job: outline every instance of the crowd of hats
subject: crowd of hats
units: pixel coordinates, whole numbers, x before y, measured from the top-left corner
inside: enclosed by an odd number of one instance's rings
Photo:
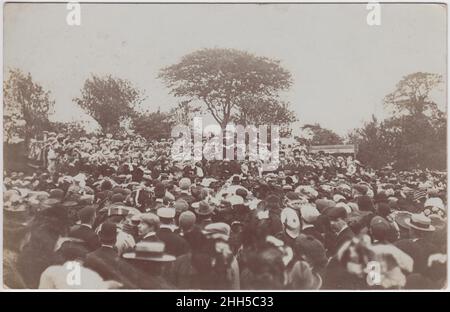
[[[42,224],[56,223],[69,230],[60,232],[58,236],[70,236],[70,230],[80,224],[90,224],[102,245],[115,245],[118,256],[128,261],[142,261],[166,263],[170,267],[164,277],[178,289],[187,286],[173,282],[173,268],[178,261],[188,261],[182,256],[189,254],[195,263],[204,252],[213,259],[210,263],[227,265],[223,280],[234,274],[233,282],[217,280],[218,276],[213,274],[220,288],[332,289],[339,288],[440,288],[446,283],[438,273],[444,261],[430,261],[446,254],[447,208],[447,173],[425,170],[398,171],[388,168],[373,170],[352,159],[322,154],[309,154],[303,149],[284,146],[279,169],[273,172],[261,172],[257,161],[175,161],[170,158],[170,142],[148,142],[144,140],[118,140],[94,137],[76,141],[67,136],[51,136],[44,145],[56,152],[56,161],[49,169],[46,164],[28,174],[21,172],[7,172],[4,179],[3,194],[5,229],[5,248],[23,257],[25,250],[43,235]],[[169,228],[171,232],[187,242],[188,247],[180,254],[170,254],[171,245],[160,237],[154,241],[144,240],[139,231],[144,225],[150,229]],[[372,261],[382,262],[382,282],[367,284],[366,267]],[[119,246],[118,237],[131,234],[133,243]],[[212,284],[192,284],[210,289]],[[211,241],[216,245],[207,250]],[[54,245],[47,250],[59,250]]]

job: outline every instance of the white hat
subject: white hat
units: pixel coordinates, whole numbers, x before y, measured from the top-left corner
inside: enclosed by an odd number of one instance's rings
[[[177,211],[173,208],[162,207],[157,210],[157,216],[161,218],[165,218],[170,219],[175,217],[176,212]]]
[[[218,222],[216,223],[211,223],[205,226],[203,231],[201,231],[209,237],[214,238],[221,238],[225,240],[228,240],[231,232],[231,226],[223,222]]]
[[[315,222],[320,215],[320,212],[317,210],[318,209],[311,204],[305,204],[300,207],[300,210],[302,218],[303,219],[308,223],[312,223]]]
[[[405,222],[408,226],[417,230],[430,232],[435,230],[435,228],[431,223],[431,219],[422,214],[412,214],[411,217],[406,219]]]
[[[77,174],[77,175],[73,177],[73,180],[76,182],[81,182],[86,180],[86,176],[82,173],[81,173]]]
[[[237,205],[242,205],[244,204],[244,200],[241,196],[235,195],[231,195],[233,196],[229,196],[226,200],[231,203],[232,206]]]
[[[295,238],[300,234],[300,221],[298,216],[295,210],[291,208],[284,208],[281,213],[281,221],[285,228],[287,234],[292,237]]]
[[[318,196],[318,192],[311,186],[307,185],[299,185],[295,190],[296,193],[299,193],[305,195],[309,197],[316,197]]]
[[[445,207],[443,202],[441,198],[435,197],[431,198],[429,198],[425,201],[424,206],[425,207],[435,207],[440,209],[445,210]]]
[[[343,202],[340,202],[336,204],[336,207],[341,207],[345,209],[347,213],[348,214],[349,214],[353,211],[351,207],[347,204]]]
[[[334,200],[337,204],[340,200],[346,200],[346,199],[343,195],[337,194],[336,193],[333,197],[333,202]]]

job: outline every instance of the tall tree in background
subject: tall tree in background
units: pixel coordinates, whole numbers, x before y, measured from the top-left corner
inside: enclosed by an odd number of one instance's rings
[[[171,130],[174,123],[171,117],[170,113],[166,113],[162,112],[158,108],[158,111],[150,113],[139,114],[132,118],[132,128],[134,132],[140,135],[148,140],[155,140],[166,139],[170,138],[171,134]]]
[[[50,99],[50,92],[43,89],[41,85],[33,81],[32,77],[30,73],[26,74],[18,69],[9,70],[8,79],[4,81],[3,85],[4,101],[4,141],[10,143],[14,143],[19,139],[24,139],[26,142],[36,134],[45,129],[49,125],[48,116],[54,106],[54,101]]]
[[[73,100],[94,119],[98,122],[104,132],[107,133],[119,128],[121,120],[134,116],[136,107],[144,99],[141,91],[134,87],[129,81],[119,78],[115,78],[110,75],[102,77],[94,75],[86,80],[81,91],[81,96]]]
[[[170,93],[177,97],[198,100],[204,104],[207,110],[221,127],[225,128],[230,121],[234,113],[247,104],[245,100],[251,98],[251,103],[262,103],[269,100],[277,101],[279,91],[288,89],[292,83],[290,73],[280,66],[280,62],[264,57],[259,57],[246,52],[232,49],[220,49],[203,49],[184,56],[180,62],[162,69],[159,76],[170,90]]]
[[[397,115],[404,113],[411,115],[424,114],[428,112],[434,113],[438,109],[437,105],[430,97],[430,92],[442,83],[442,76],[437,74],[429,73],[417,72],[403,77],[401,81],[396,86],[396,90],[387,95],[384,100],[385,106],[392,107],[394,110],[394,114]]]
[[[347,139],[347,143],[353,144],[357,145],[357,159],[363,163],[373,168],[380,168],[383,166],[392,162],[394,158],[392,153],[396,146],[395,138],[398,137],[398,129],[393,128],[389,130],[386,129],[383,123],[378,121],[376,117],[372,114],[372,119],[364,124],[362,128],[355,129],[348,134]]]
[[[437,104],[431,100],[430,93],[442,83],[442,79],[440,75],[428,73],[416,73],[405,76],[398,84],[395,91],[384,98],[385,105],[394,109],[394,115],[379,123],[373,116],[373,120],[350,134],[349,141],[358,145],[358,152],[357,156],[359,160],[378,169],[387,164],[393,164],[396,169],[407,170],[417,168],[446,169],[446,117],[444,112],[440,111]]]
[[[262,125],[282,125],[289,124],[297,120],[294,112],[289,107],[288,103],[271,98],[272,99],[260,99],[253,97],[249,97],[248,99],[244,99],[243,102],[238,105],[239,109],[232,119],[237,123],[243,125],[253,125],[257,126]]]

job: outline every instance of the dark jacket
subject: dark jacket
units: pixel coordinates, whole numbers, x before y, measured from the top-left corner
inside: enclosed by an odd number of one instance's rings
[[[177,257],[188,252],[189,250],[189,245],[186,240],[171,230],[167,228],[160,228],[157,232],[157,237],[165,243],[165,251],[168,253]]]
[[[89,268],[95,271],[105,280],[114,280],[119,282],[123,284],[125,288],[135,288],[134,282],[131,282],[129,278],[132,267],[126,261],[119,257],[116,250],[110,247],[102,246],[94,251],[88,254],[84,263],[85,267]]]
[[[343,244],[348,241],[353,239],[354,235],[353,231],[348,227],[347,227],[335,237],[333,237],[333,241],[326,245],[330,246],[328,250],[328,256],[334,256]]]
[[[89,251],[93,251],[97,249],[101,246],[98,236],[93,229],[92,229],[85,225],[81,224],[82,225],[76,225],[70,230],[69,235],[71,237],[77,238],[82,240],[86,242],[86,245]]]
[[[313,226],[312,227],[308,227],[301,230],[301,233],[306,235],[310,235],[317,239],[318,240],[323,244],[324,242],[324,238],[320,232]]]

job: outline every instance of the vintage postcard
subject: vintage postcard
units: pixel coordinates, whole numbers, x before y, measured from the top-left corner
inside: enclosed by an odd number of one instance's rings
[[[447,4],[410,2],[300,3],[98,3],[72,2],[6,2],[3,7],[3,228],[3,289],[174,290],[439,290],[447,288]],[[202,306],[215,305],[208,299],[179,298],[178,306]],[[259,297],[261,306],[270,306],[271,298]]]

